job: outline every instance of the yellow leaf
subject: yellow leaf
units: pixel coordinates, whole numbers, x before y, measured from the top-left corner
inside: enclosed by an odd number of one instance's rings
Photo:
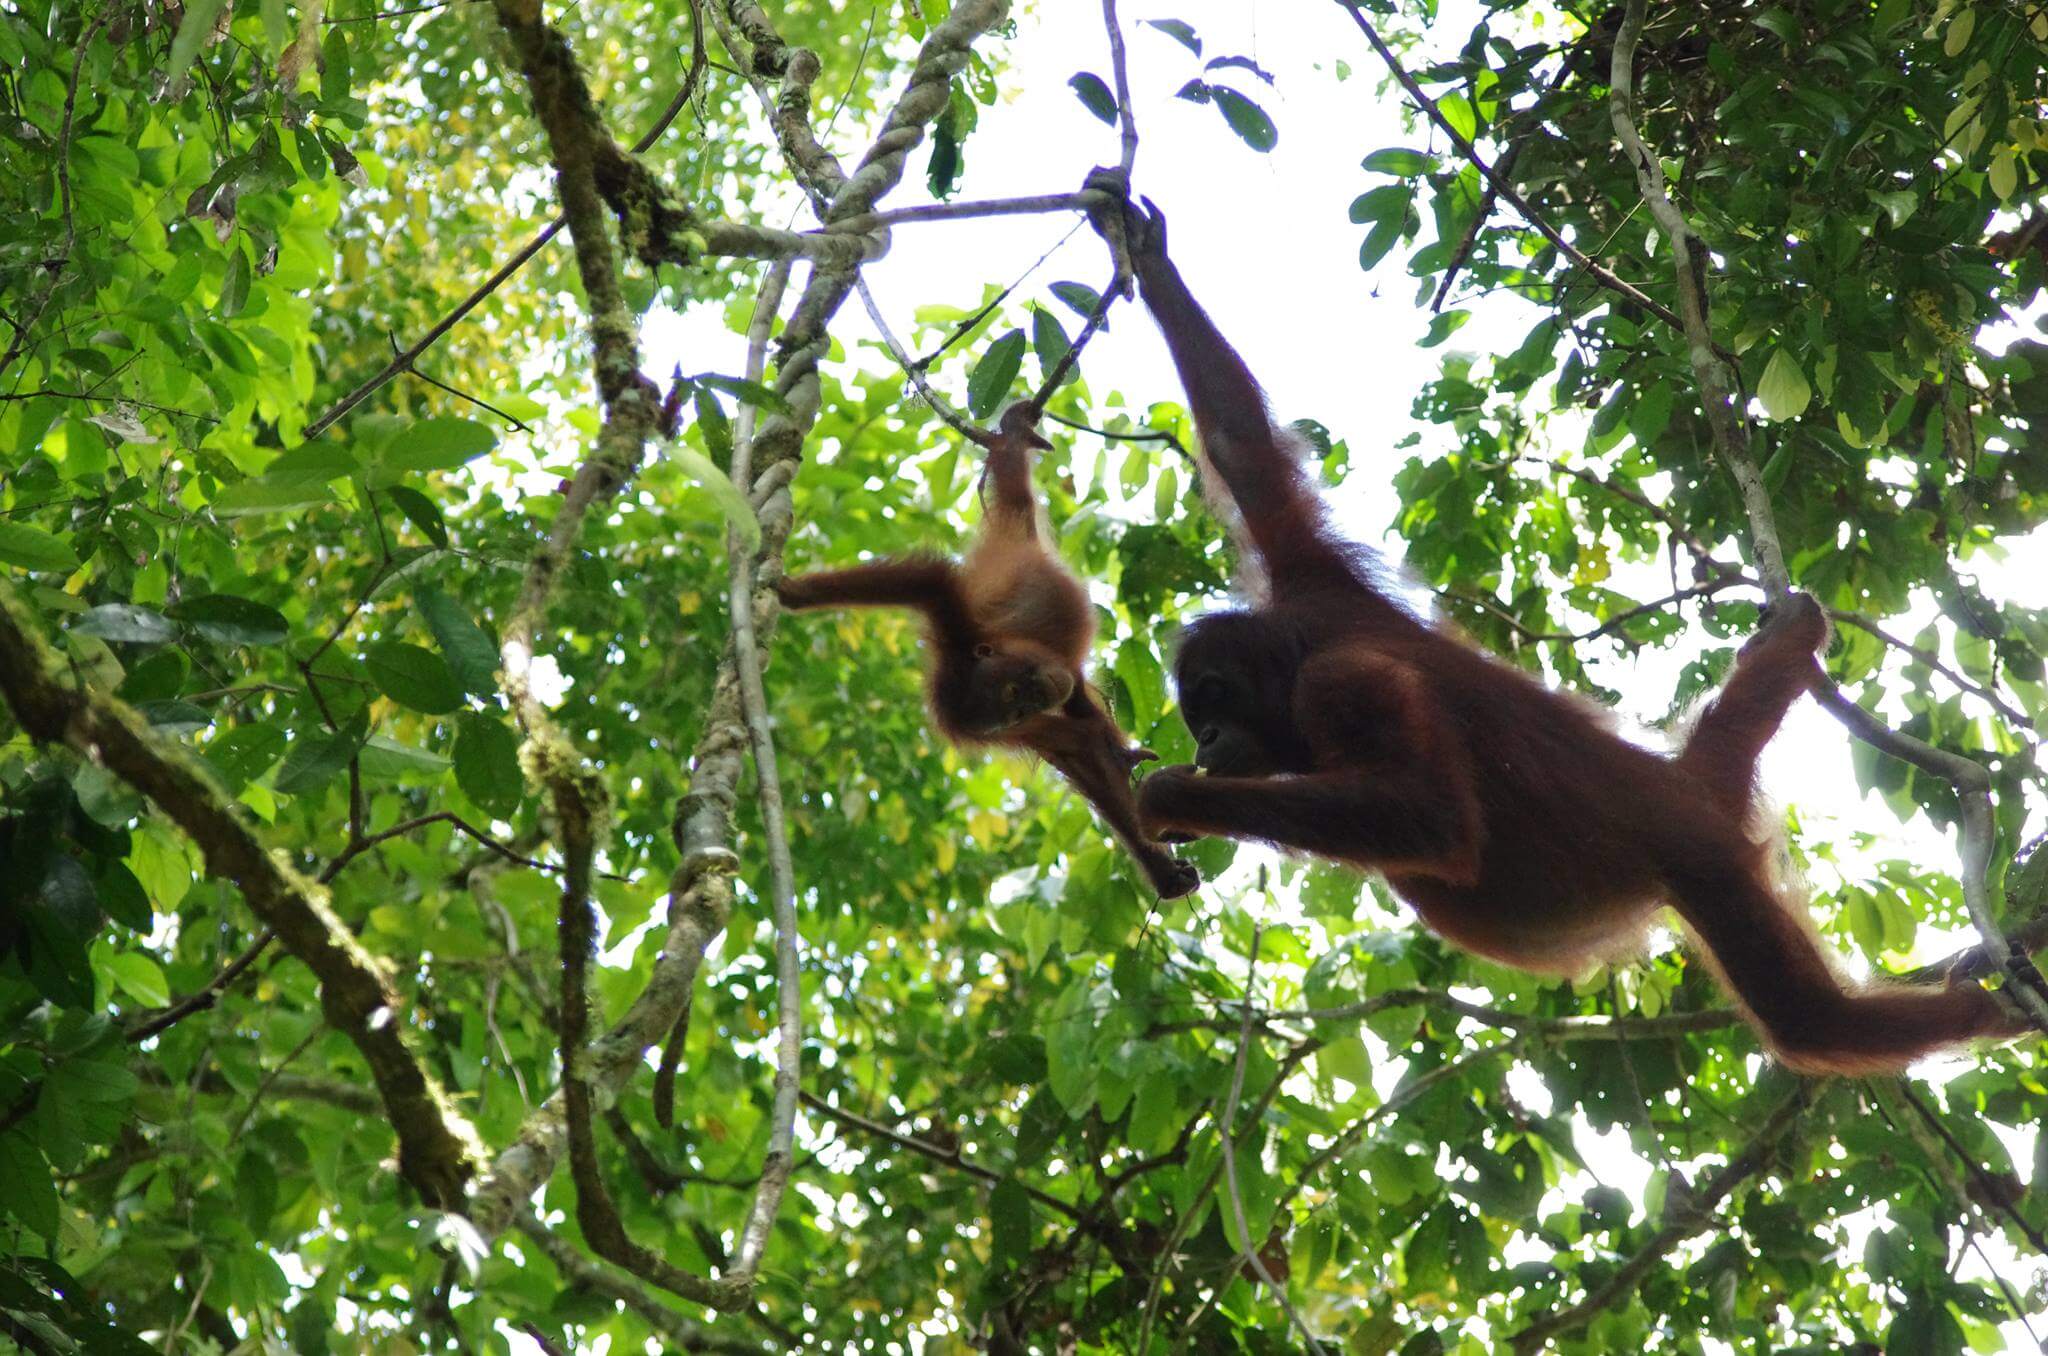
[[[1780,347],[1773,354],[1758,385],[1757,395],[1770,419],[1777,420],[1795,419],[1804,411],[1811,400],[1811,387],[1798,361],[1787,349]]]
[[[1961,54],[1967,46],[1974,30],[1976,13],[1973,8],[1960,14],[1948,27],[1944,44],[1945,55],[1952,58]]]
[[[1994,156],[1989,169],[1989,180],[1991,188],[2001,201],[2010,199],[2018,185],[2018,173],[2016,153],[2011,147],[2002,149]]]

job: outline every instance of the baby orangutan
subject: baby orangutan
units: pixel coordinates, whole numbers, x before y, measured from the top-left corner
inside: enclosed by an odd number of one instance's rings
[[[922,612],[928,629],[928,707],[940,732],[955,743],[1025,749],[1045,759],[1086,797],[1131,854],[1160,898],[1175,898],[1197,889],[1200,874],[1145,835],[1139,824],[1129,775],[1138,764],[1156,755],[1131,746],[1085,681],[1083,666],[1096,632],[1093,609],[1082,586],[1045,541],[1031,481],[1032,452],[1050,445],[1034,431],[1035,411],[1022,402],[1006,411],[998,432],[989,436],[984,485],[989,488],[981,534],[962,562],[922,554],[843,569],[786,577],[775,586],[784,606],[793,610],[833,607],[902,607]]]

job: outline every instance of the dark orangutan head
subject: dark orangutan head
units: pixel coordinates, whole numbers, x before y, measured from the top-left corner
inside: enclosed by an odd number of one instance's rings
[[[1228,612],[1205,617],[1192,624],[1184,634],[1175,663],[1175,676],[1182,716],[1197,744],[1196,765],[1210,772],[1230,776],[1260,776],[1311,771],[1311,757],[1293,718],[1292,697],[1301,662],[1301,642],[1286,625],[1254,612]]]
[[[1060,708],[1074,692],[1077,676],[1054,652],[1027,640],[1013,638],[976,644],[971,652],[941,663],[935,678],[934,705],[944,725],[966,738],[993,736],[1027,719]]]

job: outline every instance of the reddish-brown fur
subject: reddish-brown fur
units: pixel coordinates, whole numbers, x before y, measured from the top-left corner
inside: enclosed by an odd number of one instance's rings
[[[1159,323],[1184,384],[1203,447],[1205,480],[1220,483],[1267,578],[1270,598],[1254,610],[1207,617],[1192,627],[1175,665],[1183,713],[1199,744],[1198,766],[1161,769],[1139,787],[1142,824],[1168,840],[1206,834],[1261,840],[1379,871],[1433,929],[1467,949],[1525,969],[1565,973],[1629,945],[1661,904],[1672,904],[1783,1061],[1804,1070],[1863,1071],[1896,1067],[1923,1053],[1964,1039],[2024,1030],[1983,988],[1844,987],[1797,904],[1782,899],[1769,865],[1770,840],[1748,825],[1756,758],[1793,701],[1814,682],[1829,633],[1813,600],[1795,595],[1745,648],[1729,684],[1704,712],[1682,754],[1668,758],[1622,740],[1582,701],[1553,691],[1408,613],[1377,586],[1368,560],[1326,525],[1319,495],[1270,421],[1256,381],[1191,296],[1164,250],[1164,221],[1149,205],[1122,213],[1143,298]]]
[[[981,535],[962,563],[927,555],[784,578],[776,586],[784,606],[795,609],[847,606],[903,606],[923,613],[928,630],[928,705],[937,728],[954,743],[1018,748],[1042,756],[1086,797],[1128,850],[1162,899],[1187,894],[1200,884],[1199,873],[1142,832],[1129,777],[1134,767],[1154,755],[1132,747],[1086,683],[1083,668],[1096,628],[1087,593],[1044,541],[1031,480],[1032,450],[1047,445],[1032,430],[1028,406],[1009,410],[989,447],[985,483],[989,489]]]

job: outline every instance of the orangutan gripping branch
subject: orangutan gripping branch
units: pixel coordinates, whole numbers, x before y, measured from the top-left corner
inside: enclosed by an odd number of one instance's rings
[[[1335,534],[1295,451],[1271,422],[1257,382],[1192,297],[1166,253],[1162,214],[1124,204],[1120,210],[1142,297],[1165,335],[1201,438],[1208,490],[1234,508],[1246,549],[1260,564],[1268,595],[1256,608],[1206,616],[1189,629],[1174,670],[1183,715],[1198,744],[1197,765],[1162,769],[1141,783],[1138,808],[1146,831],[1167,840],[1209,834],[1264,841],[1379,871],[1432,929],[1473,952],[1526,969],[1564,974],[1629,947],[1661,904],[1671,903],[1777,1055],[1797,1069],[1850,1072],[1894,1068],[1925,1052],[1972,1037],[2014,1035],[2026,1027],[1983,988],[1845,987],[1818,943],[1800,899],[1786,897],[1770,872],[1769,845],[1748,823],[1755,761],[1792,702],[1813,683],[1829,632],[1817,603],[1798,595],[1775,610],[1677,757],[1664,757],[1620,739],[1589,705],[1540,684],[1412,615],[1376,584],[1365,550]],[[1096,176],[1089,187],[1116,192],[1115,176]]]
[[[956,743],[1014,747],[1040,755],[1083,793],[1132,855],[1162,899],[1188,894],[1200,884],[1199,873],[1142,833],[1129,778],[1136,765],[1155,756],[1131,747],[1084,680],[1083,667],[1096,631],[1093,610],[1084,590],[1044,540],[1031,475],[1032,451],[1050,446],[1033,431],[1029,405],[1012,406],[988,444],[986,482],[990,488],[981,535],[963,562],[922,555],[785,578],[776,584],[783,606],[794,609],[860,606],[904,607],[923,613],[928,629],[928,706],[940,732]]]

